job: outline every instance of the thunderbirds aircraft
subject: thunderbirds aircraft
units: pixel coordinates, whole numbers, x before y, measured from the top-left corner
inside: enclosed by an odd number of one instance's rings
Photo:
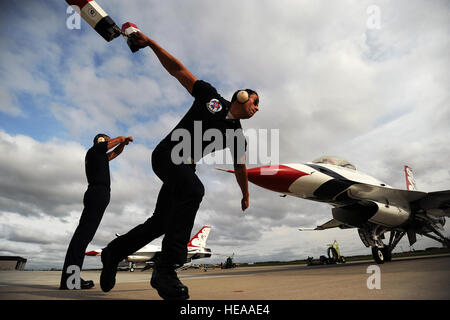
[[[249,181],[261,187],[287,195],[294,196],[310,200],[328,203],[333,206],[332,211],[333,219],[315,228],[299,228],[300,231],[311,230],[321,230],[338,227],[342,229],[351,228],[357,228],[360,237],[365,247],[371,247],[374,260],[380,264],[391,260],[391,252],[406,233],[411,246],[416,242],[416,233],[425,236],[440,242],[446,247],[450,247],[450,239],[446,238],[441,232],[445,223],[445,216],[450,217],[450,190],[426,193],[417,191],[412,171],[409,167],[405,166],[407,190],[396,189],[368,175],[356,170],[355,166],[340,158],[331,156],[324,156],[305,164],[290,164],[266,166],[248,169],[248,177]],[[390,232],[389,244],[383,242],[385,232]]]
[[[122,267],[124,262],[128,267],[132,273],[138,264],[144,264],[145,266],[144,270],[152,266],[156,258],[161,252],[161,247],[154,245],[148,244],[128,257],[118,267]],[[188,247],[187,262],[191,262],[191,260],[212,257],[211,249],[205,247],[207,238],[208,238],[211,228],[210,226],[203,226],[199,231],[189,242],[187,246]],[[90,251],[85,253],[86,256],[100,256],[102,249]]]

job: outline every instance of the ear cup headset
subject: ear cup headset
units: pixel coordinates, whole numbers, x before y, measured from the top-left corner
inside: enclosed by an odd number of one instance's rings
[[[243,90],[239,90],[234,93],[232,97],[231,102],[237,101],[238,103],[242,104],[246,103],[249,99],[249,96],[253,94],[254,94],[258,95],[256,91],[249,89],[245,89]]]
[[[106,137],[109,137],[105,134],[97,134],[94,139],[94,145],[99,143],[104,142],[106,141]]]
[[[242,90],[237,93],[237,101],[242,104],[243,104],[247,102],[249,98],[249,95],[247,91],[243,90]]]

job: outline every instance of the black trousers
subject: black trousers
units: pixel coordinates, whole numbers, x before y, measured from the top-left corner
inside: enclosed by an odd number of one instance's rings
[[[170,151],[159,146],[152,152],[152,166],[156,175],[162,180],[163,184],[159,192],[154,213],[145,223],[137,226],[127,233],[113,240],[108,246],[116,259],[120,261],[160,236],[164,235],[162,243],[162,251],[157,265],[161,268],[171,268],[175,265],[181,265],[186,262],[187,254],[187,248],[197,211],[204,195],[204,186],[195,173],[195,166],[186,164],[176,165],[171,162]]]
[[[110,187],[95,185],[97,186],[89,186],[83,197],[84,208],[80,218],[78,227],[76,229],[68,247],[64,263],[61,279],[61,285],[65,286],[68,277],[67,268],[72,265],[77,265],[81,271],[87,246],[92,240],[100,223],[106,208],[108,206],[110,199]]]

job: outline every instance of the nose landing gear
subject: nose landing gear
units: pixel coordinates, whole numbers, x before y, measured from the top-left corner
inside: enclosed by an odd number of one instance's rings
[[[378,264],[382,264],[386,262],[390,262],[392,259],[392,252],[395,247],[405,234],[405,231],[388,230],[378,226],[372,229],[369,228],[365,229],[358,229],[358,232],[362,241],[366,247],[371,247],[373,259]],[[390,231],[390,235],[389,244],[384,244],[381,240],[385,238],[383,233]]]

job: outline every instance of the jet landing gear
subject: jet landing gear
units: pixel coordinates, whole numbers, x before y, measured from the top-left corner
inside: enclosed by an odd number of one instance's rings
[[[393,259],[392,258],[391,252],[388,247],[384,246],[386,247],[379,248],[381,247],[372,247],[372,254],[374,259],[377,264],[382,264],[385,262],[389,262]]]
[[[428,233],[423,233],[422,235],[439,242],[446,248],[450,248],[450,239],[446,238],[442,233],[437,230],[439,229],[430,224],[427,226],[430,232]],[[443,226],[445,222],[445,219],[444,222],[442,225]],[[434,233],[434,235],[429,233]]]
[[[390,262],[392,259],[392,252],[395,247],[405,234],[404,231],[387,230],[378,226],[372,229],[371,228],[363,229],[358,229],[358,232],[362,241],[366,247],[371,247],[372,254],[374,261],[378,264],[382,264],[385,262]],[[390,235],[389,244],[385,244],[381,241],[385,238],[384,236],[384,232],[390,231]]]

